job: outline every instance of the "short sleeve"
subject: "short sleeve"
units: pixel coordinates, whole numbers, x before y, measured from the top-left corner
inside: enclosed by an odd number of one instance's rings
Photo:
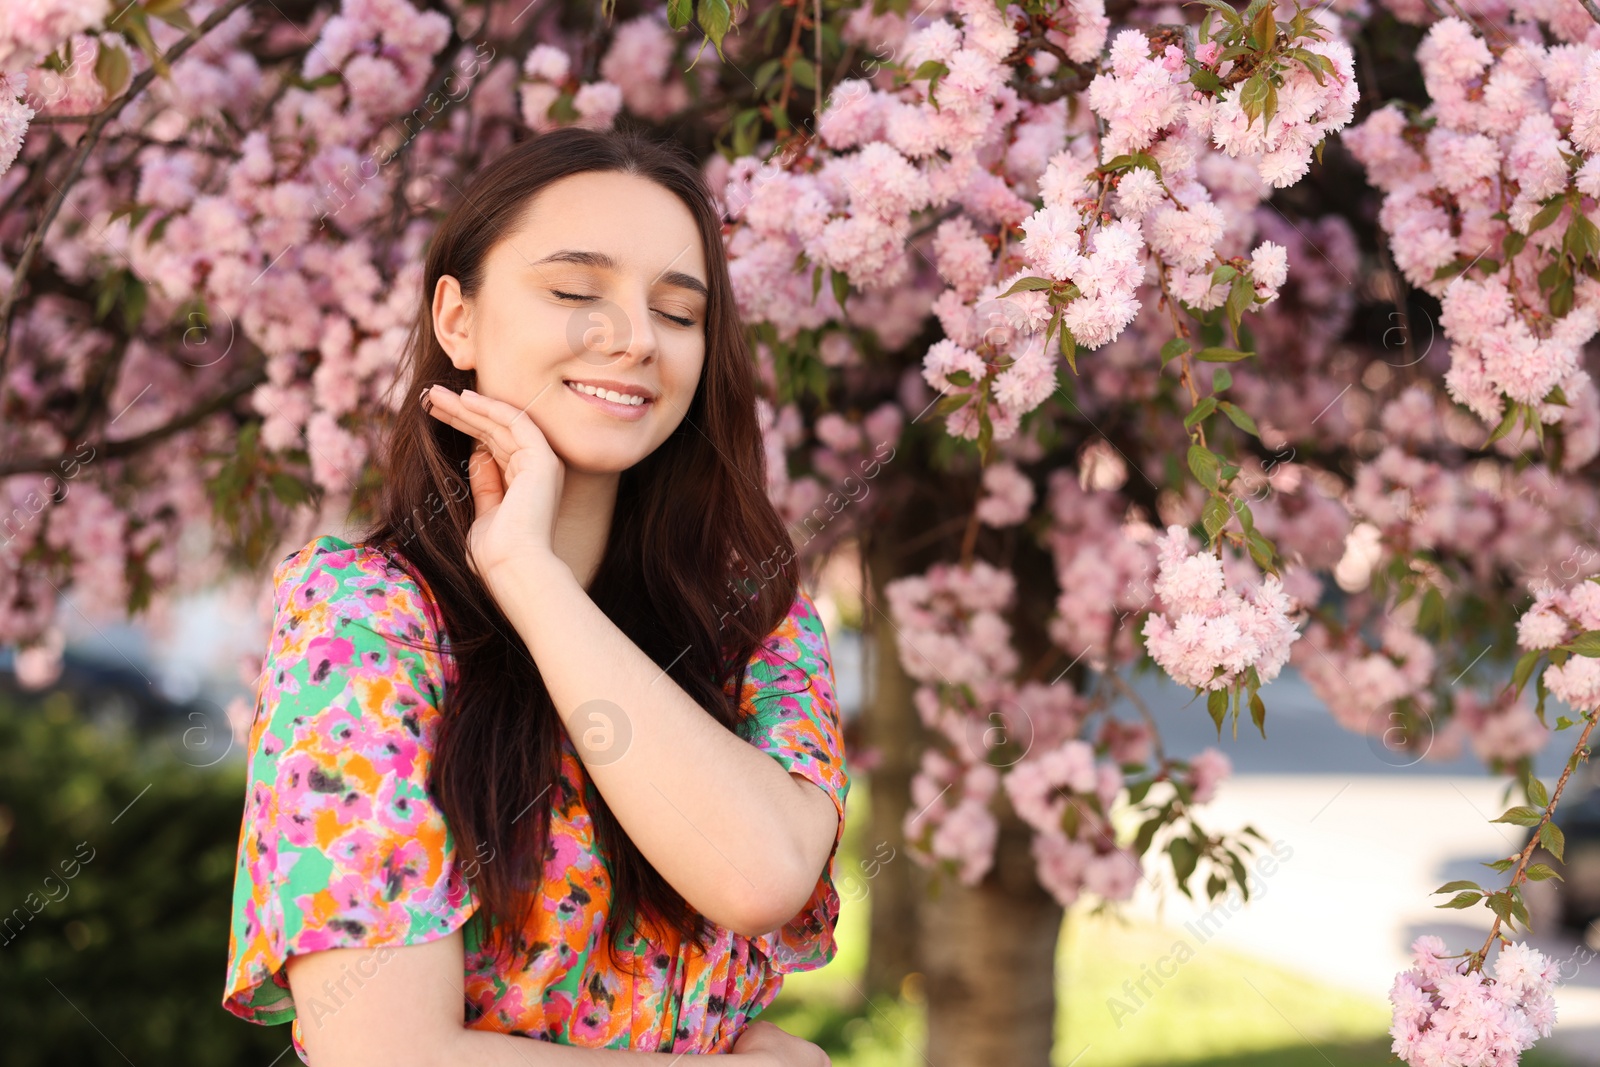
[[[431,607],[418,583],[375,550],[323,536],[282,561],[274,571],[274,625],[257,690],[234,887],[224,1007],[244,1019],[265,1024],[290,1022],[296,1014],[284,966],[290,956],[331,948],[394,946],[436,940],[462,926],[476,908],[456,863],[452,837],[426,783],[444,673]]]
[[[838,849],[844,833],[845,805],[849,787],[839,709],[827,637],[813,600],[801,589],[785,618],[748,662],[741,697],[742,735],[793,773],[799,773],[820,787],[831,798],[840,817],[834,843],[810,899],[798,914],[781,928],[750,940],[765,957],[772,972],[781,973],[812,970],[826,965],[836,954],[834,931],[841,903],[835,884]]]

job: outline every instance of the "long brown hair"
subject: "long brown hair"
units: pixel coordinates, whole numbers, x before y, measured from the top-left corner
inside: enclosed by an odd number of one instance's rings
[[[559,777],[562,724],[532,656],[467,561],[468,532],[475,514],[464,476],[475,440],[425,413],[415,399],[421,385],[437,382],[456,390],[475,385],[474,373],[455,369],[433,333],[430,301],[441,276],[454,276],[468,297],[478,290],[487,253],[517,225],[534,196],[558,179],[584,172],[626,172],[653,181],[678,196],[696,219],[709,275],[702,378],[681,426],[651,454],[621,474],[608,543],[588,593],[600,610],[714,718],[732,730],[742,718],[737,699],[748,660],[782,620],[799,589],[792,539],[767,496],[752,360],[734,301],[718,213],[698,166],[683,150],[639,132],[564,128],[512,146],[477,175],[431,237],[416,322],[395,383],[405,391],[383,449],[381,503],[361,541],[382,549],[419,580],[436,603],[455,667],[444,690],[430,780],[478,906],[481,942],[494,945],[497,960],[526,958],[528,928],[546,859],[551,806],[565,810],[576,799]],[[613,956],[624,933],[669,930],[703,950],[711,927],[647,861],[610,811],[584,769],[581,787],[611,884],[606,951]]]

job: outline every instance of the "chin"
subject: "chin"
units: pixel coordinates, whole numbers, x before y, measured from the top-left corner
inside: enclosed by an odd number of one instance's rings
[[[642,460],[652,451],[637,447],[625,448],[597,448],[591,439],[580,447],[573,449],[564,449],[552,443],[552,448],[563,462],[568,471],[592,475],[617,474],[634,466]]]

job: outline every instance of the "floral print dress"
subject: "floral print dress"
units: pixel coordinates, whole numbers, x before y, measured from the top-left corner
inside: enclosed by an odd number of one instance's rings
[[[449,826],[428,791],[430,750],[438,729],[441,692],[455,670],[435,606],[425,587],[377,549],[322,535],[274,568],[274,629],[257,689],[233,899],[224,1008],[262,1025],[293,1021],[292,1044],[303,1062],[302,1017],[333,1011],[337,1003],[295,1004],[284,967],[288,956],[332,948],[397,946],[432,941],[464,926],[466,1025],[567,1044],[643,1051],[717,1053],[730,1051],[742,1028],[776,998],[785,973],[820,968],[835,956],[834,928],[841,902],[833,882],[849,784],[827,639],[812,600],[801,590],[789,613],[748,664],[741,699],[741,736],[826,791],[841,816],[832,851],[806,906],[782,928],[752,939],[717,926],[708,952],[629,935],[634,975],[608,964],[606,948],[609,888],[584,796],[594,789],[566,733],[538,904],[528,939],[537,949],[520,973],[504,973],[479,946],[476,905],[466,879],[474,858],[456,855]]]

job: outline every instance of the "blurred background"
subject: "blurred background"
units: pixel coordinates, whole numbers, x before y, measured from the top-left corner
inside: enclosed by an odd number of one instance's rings
[[[1,564],[0,741],[0,1061],[7,1065],[293,1064],[288,1028],[248,1025],[220,1007],[254,683],[267,642],[271,564],[372,498],[383,477],[373,455],[414,302],[418,253],[458,190],[506,145],[570,124],[637,124],[692,151],[719,198],[758,378],[769,494],[795,535],[830,637],[852,763],[836,960],[790,979],[768,1017],[850,1065],[1085,1067],[1390,1064],[1388,990],[1423,933],[1462,953],[1489,937],[1490,911],[1436,909],[1435,890],[1523,847],[1527,831],[1493,819],[1538,777],[1553,786],[1573,737],[1539,728],[1531,685],[1506,700],[1534,582],[1600,571],[1600,397],[1590,381],[1600,280],[1600,126],[1565,99],[1600,38],[1576,1],[1458,6],[1451,0],[1178,4],[1167,0],[716,0],[626,1],[0,0],[0,493],[8,510]],[[1257,564],[1310,609],[1290,667],[1262,688],[1266,731],[1224,732],[1144,645],[1152,598],[1168,526],[1226,541],[1231,612]],[[1600,813],[1586,764],[1554,816],[1568,836],[1564,880],[1529,885],[1530,941],[1560,963],[1557,1028],[1524,1063],[1600,1063]],[[1208,143],[1212,107],[1277,107],[1266,65],[1293,64],[1294,152]],[[1523,106],[1529,135],[1492,142],[1462,116],[1475,54],[1497,55],[1494,122]],[[994,787],[1040,782],[1092,745],[1098,778],[1044,818]],[[1510,406],[1484,370],[1480,314],[1521,279],[1517,314],[1493,328],[1520,394]],[[1352,79],[1312,80],[1315,27],[1335,32]],[[1024,232],[1029,211],[1076,186],[1082,217]],[[1566,41],[1531,78],[1507,41]],[[1123,146],[1158,82],[1175,113]],[[1482,184],[1544,220],[1528,240]],[[1144,266],[1123,261],[1139,214],[1151,215]],[[1161,759],[1130,758],[1146,722],[1160,728]],[[1283,639],[1284,608],[1243,611]],[[1077,335],[1040,329],[1051,301]],[[1094,239],[1095,268],[1059,270]],[[1542,611],[1547,649],[1567,622]],[[1600,62],[1583,82],[1600,102]]]

